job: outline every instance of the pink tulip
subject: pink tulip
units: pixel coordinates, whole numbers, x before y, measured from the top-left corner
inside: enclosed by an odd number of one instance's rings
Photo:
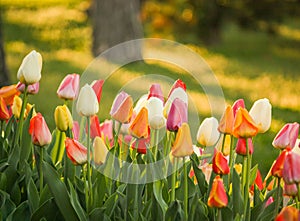
[[[69,100],[73,100],[77,97],[79,88],[79,75],[74,73],[75,74],[68,74],[63,80],[59,86],[58,91],[57,89],[57,94],[59,98]]]
[[[91,86],[93,89],[97,97],[98,103],[100,103],[101,99],[102,89],[104,82],[104,80],[97,80],[93,82],[92,82]]]
[[[299,183],[300,183],[300,169],[299,165],[300,159],[300,155],[297,154],[291,151],[290,150],[286,156],[283,167],[283,171],[282,172],[283,178],[286,184]]]
[[[94,115],[90,117],[90,136],[93,140],[96,136],[101,136],[101,130],[98,116],[96,115]],[[86,126],[86,130],[87,132],[87,128]]]
[[[269,206],[270,204],[274,202],[274,199],[271,195],[266,202],[265,207]]]
[[[236,113],[239,108],[245,108],[245,104],[243,99],[239,99],[235,101],[232,107],[234,116],[235,118]]]
[[[76,140],[79,140],[80,127],[78,122],[77,121],[73,121],[73,126],[72,130],[73,134],[73,138]]]
[[[123,91],[119,93],[113,102],[113,104],[110,113],[111,117],[121,123],[126,123],[130,122],[131,117],[133,112],[133,101],[130,95],[129,95],[125,92]]]
[[[238,140],[236,146],[236,153],[240,155],[245,155],[243,156],[247,155],[246,146],[246,139],[244,138],[238,138]],[[250,138],[247,139],[248,144],[248,148],[250,156],[252,154],[254,149],[253,146],[252,139]]]
[[[289,123],[285,124],[282,128],[277,134],[272,143],[272,144],[275,148],[284,149],[287,147],[293,148],[294,147],[298,136],[299,130],[299,124],[295,122],[296,123]]]
[[[86,163],[87,161],[87,148],[82,144],[78,142],[79,141],[67,137],[65,141],[66,153],[70,160],[76,165],[81,165]]]
[[[179,80],[176,80],[172,86],[172,87],[168,95],[168,99],[170,96],[176,88],[182,88],[185,92],[186,90],[186,86],[184,82],[182,80],[178,79]]]
[[[289,197],[294,197],[298,195],[298,191],[297,184],[293,183],[294,184],[286,184],[285,182],[284,186],[284,190],[283,188],[284,192],[283,190],[284,195],[291,196]]]
[[[28,84],[27,93],[30,94],[37,94],[39,90],[39,82],[36,82],[36,83],[29,85]],[[24,93],[25,88],[25,84],[24,83],[18,82],[18,85],[17,83],[16,87],[21,93]]]
[[[152,84],[150,88],[148,96],[148,101],[151,97],[155,97],[159,98],[164,104],[164,97],[161,89],[160,84]]]
[[[108,142],[109,140],[112,147],[113,143],[113,124],[112,120],[105,120],[104,122],[100,124],[100,126],[101,136],[104,141],[108,140]]]
[[[187,104],[185,103],[181,100],[177,98],[173,101],[173,102],[170,109],[167,120],[167,129],[170,131],[177,131],[182,124],[183,123],[188,121]]]
[[[40,113],[38,113],[30,120],[29,133],[31,135],[33,144],[40,146],[43,146],[48,144],[51,142],[52,136],[46,123],[46,122],[43,117]]]

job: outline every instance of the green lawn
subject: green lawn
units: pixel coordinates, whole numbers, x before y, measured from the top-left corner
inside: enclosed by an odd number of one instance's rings
[[[263,135],[258,135],[255,139],[255,145],[254,162],[261,162],[264,175],[278,152],[272,148],[271,142],[277,131],[287,122],[300,122],[300,101],[299,94],[300,82],[298,77],[300,68],[300,31],[299,20],[280,26],[280,34],[276,36],[270,36],[266,34],[249,31],[243,31],[233,25],[227,25],[223,31],[223,40],[220,44],[209,47],[193,44],[187,46],[201,55],[212,69],[221,85],[227,102],[231,105],[237,98],[244,98],[248,109],[256,99],[268,97],[273,106],[273,121],[270,131]],[[72,0],[64,1],[53,0],[41,1],[33,1],[25,0],[12,2],[7,0],[3,0],[0,4],[3,14],[5,45],[8,66],[12,81],[16,83],[16,73],[23,58],[28,52],[34,49],[42,54],[44,61],[39,94],[31,97],[29,101],[36,104],[36,109],[44,115],[51,128],[54,129],[53,118],[53,112],[56,106],[61,103],[56,94],[57,87],[62,79],[66,74],[75,72],[81,74],[93,59],[90,51],[91,41],[91,26],[86,14],[89,1]],[[103,96],[99,115],[102,120],[109,117],[108,113],[113,98],[122,85],[131,79],[148,74],[161,74],[174,78],[181,77],[187,84],[189,92],[199,111],[200,119],[209,115],[210,111],[205,100],[204,94],[199,90],[199,86],[180,69],[166,64],[149,62],[147,61],[130,64],[117,70],[109,79],[103,89]]]

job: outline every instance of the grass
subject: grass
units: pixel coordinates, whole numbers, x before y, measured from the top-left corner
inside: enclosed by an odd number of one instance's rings
[[[273,106],[273,121],[270,131],[263,135],[258,135],[255,139],[255,150],[253,158],[254,162],[262,165],[262,173],[266,174],[269,167],[279,152],[272,147],[271,143],[278,130],[287,122],[300,122],[300,103],[299,94],[300,82],[298,78],[300,67],[300,28],[299,23],[293,21],[279,27],[280,32],[279,36],[272,36],[262,33],[241,30],[233,25],[224,26],[222,43],[209,47],[193,44],[187,46],[202,56],[212,69],[222,87],[227,103],[232,104],[237,98],[244,98],[248,110],[254,101],[260,98],[268,97]],[[54,128],[53,112],[57,104],[63,103],[56,97],[56,91],[60,82],[66,74],[75,72],[81,74],[93,59],[90,51],[91,45],[91,28],[86,12],[89,2],[77,0],[59,1],[55,0],[39,1],[20,0],[11,2],[3,0],[0,4],[3,14],[4,25],[5,45],[8,67],[10,71],[12,82],[16,82],[16,74],[23,57],[30,51],[34,49],[40,52],[44,58],[40,93],[30,98],[29,101],[36,104],[36,109],[44,115],[51,128]],[[107,80],[103,89],[103,97],[101,102],[99,115],[102,120],[109,117],[108,113],[113,99],[120,88],[134,85],[137,94],[144,94],[149,88],[148,84],[143,85],[146,80],[150,82],[154,81],[153,74],[166,75],[164,92],[167,93],[172,79],[182,78],[186,83],[192,100],[195,105],[195,110],[200,113],[200,121],[205,117],[210,115],[210,110],[205,95],[195,80],[184,70],[173,65],[159,62],[147,61],[129,64],[116,70]],[[143,76],[149,76],[149,78],[136,79]]]

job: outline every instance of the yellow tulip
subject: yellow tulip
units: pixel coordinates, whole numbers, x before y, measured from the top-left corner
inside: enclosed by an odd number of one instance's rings
[[[70,112],[67,106],[65,105],[61,105],[63,106],[57,106],[54,113],[55,123],[57,128],[61,131],[66,131],[68,128],[71,129],[73,128],[73,120]]]

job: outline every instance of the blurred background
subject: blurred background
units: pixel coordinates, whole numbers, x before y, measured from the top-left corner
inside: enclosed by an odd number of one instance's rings
[[[151,37],[169,39],[184,44],[203,57],[218,79],[228,104],[232,104],[236,99],[243,98],[249,110],[254,101],[264,97],[268,98],[273,106],[273,119],[271,128],[265,135],[258,135],[255,139],[254,163],[259,163],[264,176],[278,153],[271,145],[272,140],[283,125],[288,122],[300,122],[300,9],[300,0],[292,0],[150,0],[44,0],[0,0],[0,86],[18,82],[15,76],[24,56],[34,49],[42,54],[43,58],[42,76],[39,94],[29,98],[29,102],[34,103],[38,112],[42,112],[51,129],[54,129],[53,111],[57,105],[62,103],[56,96],[57,87],[66,74],[75,73],[81,74],[93,59],[100,53],[119,43],[136,38]],[[210,115],[209,107],[205,107],[204,94],[181,69],[163,64],[145,62],[129,64],[117,70],[112,77],[111,84],[104,84],[99,116],[102,121],[107,117],[113,99],[120,87],[112,85],[114,81],[121,85],[128,80],[129,76],[142,76],[148,74],[166,75],[175,79],[180,78],[184,80],[198,107],[200,120]],[[121,53],[127,56],[137,58],[141,55],[141,48],[137,45],[130,50]]]

